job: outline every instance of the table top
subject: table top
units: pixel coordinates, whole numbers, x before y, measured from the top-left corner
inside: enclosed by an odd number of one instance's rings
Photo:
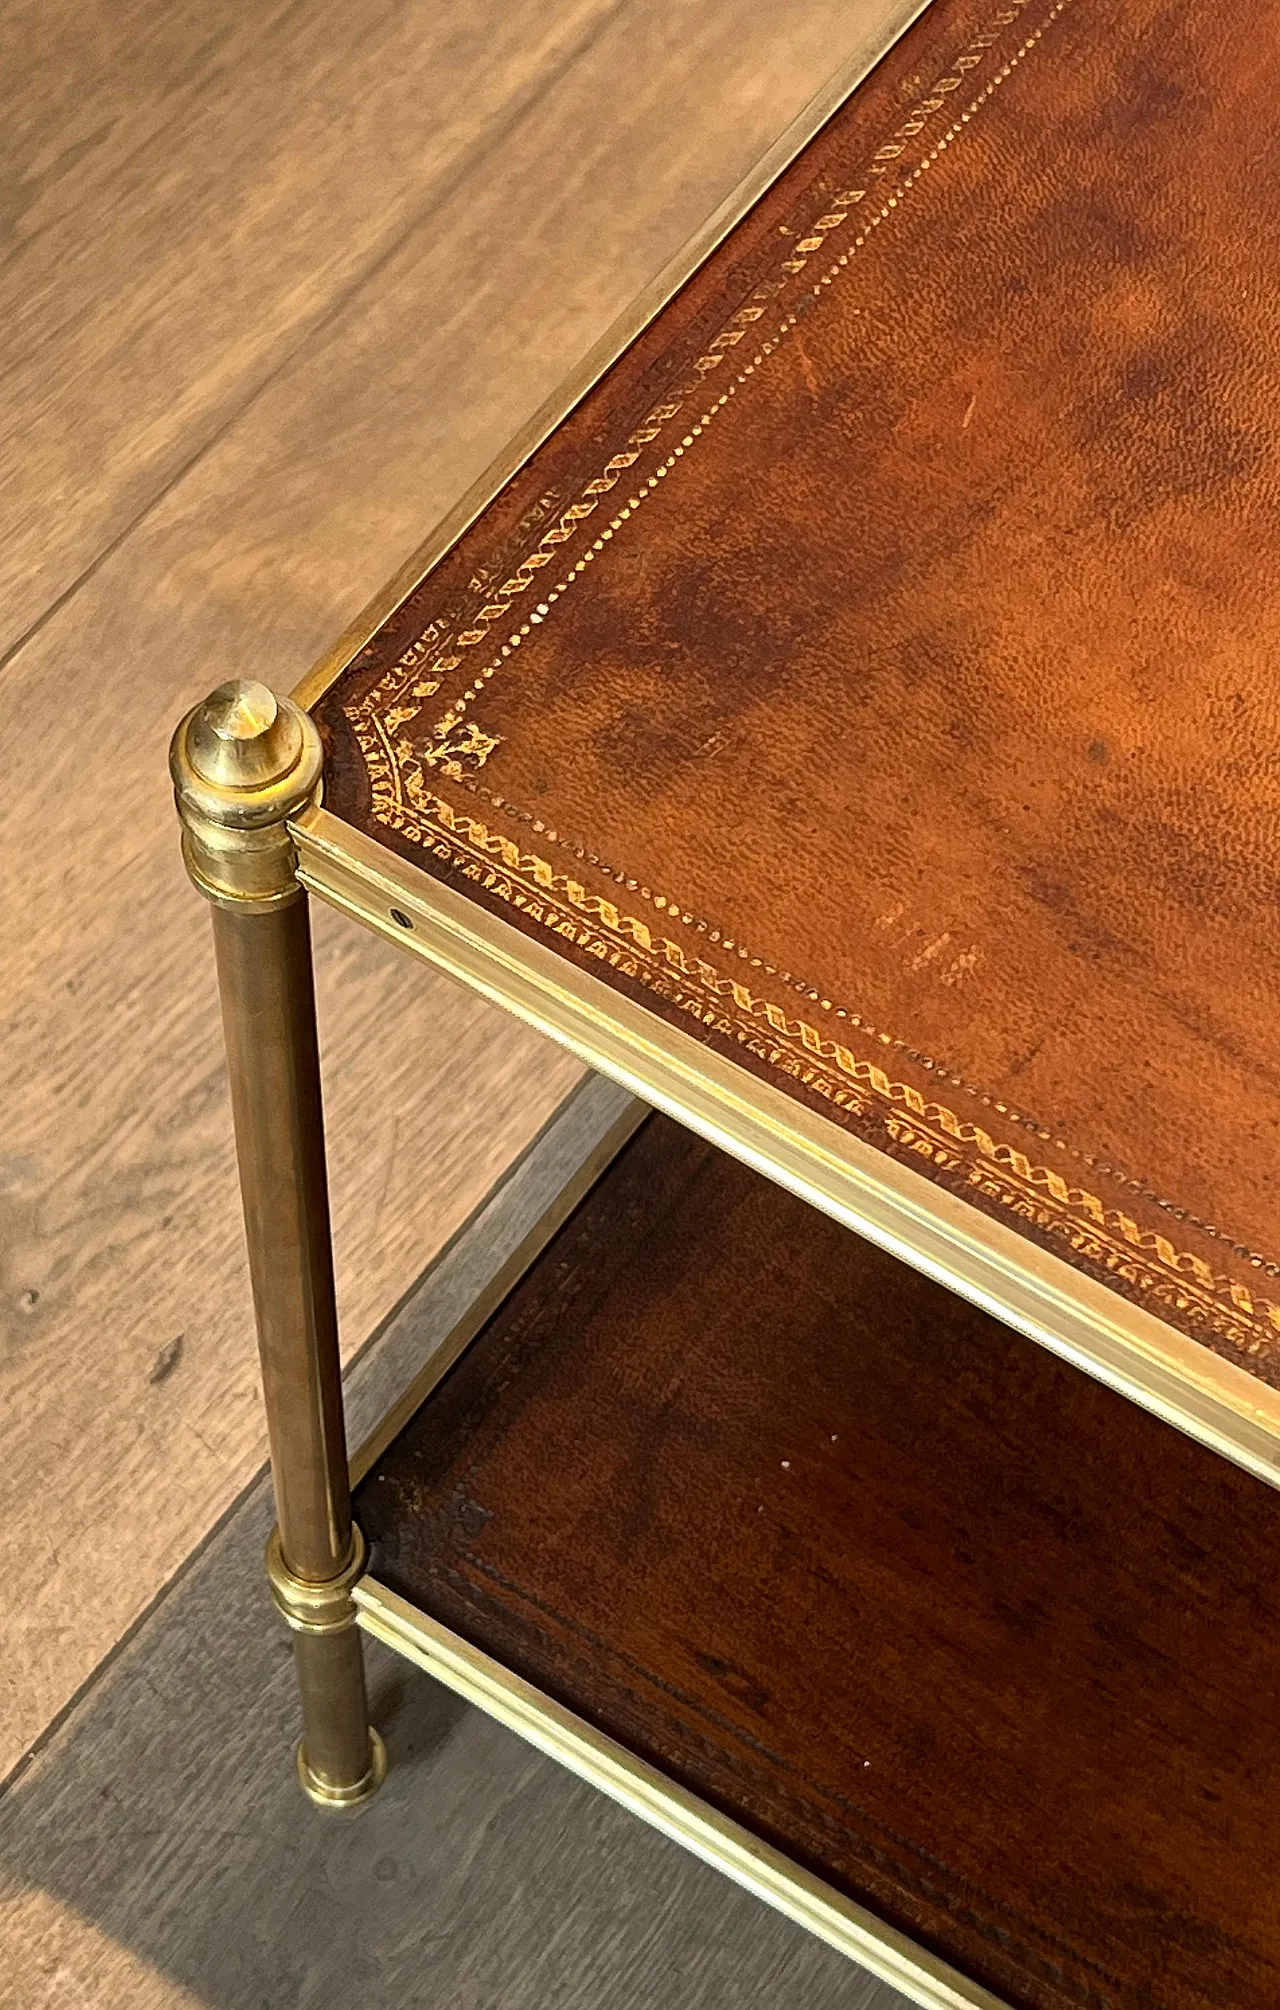
[[[473,946],[451,966],[832,1211],[1271,1478],[1280,1455],[1280,1097],[1271,991],[1280,948],[1277,892],[1280,411],[1273,255],[1280,163],[1271,135],[1280,50],[1241,0],[1124,0],[935,0],[787,165],[718,226],[696,269],[528,451],[303,688],[330,746],[323,807],[297,827],[307,882],[448,964],[440,930]]]

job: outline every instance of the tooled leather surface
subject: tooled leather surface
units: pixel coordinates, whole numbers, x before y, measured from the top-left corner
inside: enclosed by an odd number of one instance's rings
[[[1269,2010],[1280,2000],[1280,1918],[1274,1896],[1280,1787],[1277,1548],[1280,1496],[668,1122],[651,1117],[360,1487],[355,1505],[378,1579],[953,1963],[1019,2010]]]
[[[938,0],[840,115],[383,630],[319,708],[334,751],[327,806],[693,1030],[1280,1387],[1275,1170],[1280,1118],[1272,993],[1277,957],[1277,710],[1280,311],[1274,281],[1280,31],[1242,0],[1028,0],[1001,8]]]

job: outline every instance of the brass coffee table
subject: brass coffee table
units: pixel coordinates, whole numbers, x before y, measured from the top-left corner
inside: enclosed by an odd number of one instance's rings
[[[1280,1398],[1275,1027],[1280,431],[1272,260],[1280,168],[1260,137],[1271,131],[1278,54],[1243,1],[938,0],[886,7],[879,34],[294,695],[225,684],[178,727],[172,760],[189,871],[212,902],[279,1519],[268,1570],[297,1649],[307,1792],[339,1806],[374,1791],[386,1761],[368,1721],[357,1626],[372,1632],[925,2005],[1273,2006],[1280,1998],[1276,1604]],[[306,896],[323,897],[560,1041],[640,1099],[355,1462],[356,1511],[343,1429]]]

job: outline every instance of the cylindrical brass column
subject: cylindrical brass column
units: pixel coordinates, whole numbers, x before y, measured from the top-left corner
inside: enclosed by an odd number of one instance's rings
[[[294,1633],[304,1730],[297,1759],[303,1787],[321,1805],[351,1804],[375,1790],[386,1771],[382,1743],[370,1726],[351,1588],[364,1568],[364,1545],[352,1522],[346,1458],[308,911],[286,820],[309,800],[319,784],[323,756],[315,726],[302,710],[254,681],[224,684],[182,721],[173,739],[171,762],[188,872],[211,902],[241,1187],[278,1517],[267,1560],[273,1596]]]

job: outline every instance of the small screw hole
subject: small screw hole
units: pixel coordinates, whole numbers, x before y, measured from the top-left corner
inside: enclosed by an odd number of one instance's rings
[[[391,919],[403,929],[411,930],[413,926],[411,918],[398,908],[392,908],[390,912]]]

